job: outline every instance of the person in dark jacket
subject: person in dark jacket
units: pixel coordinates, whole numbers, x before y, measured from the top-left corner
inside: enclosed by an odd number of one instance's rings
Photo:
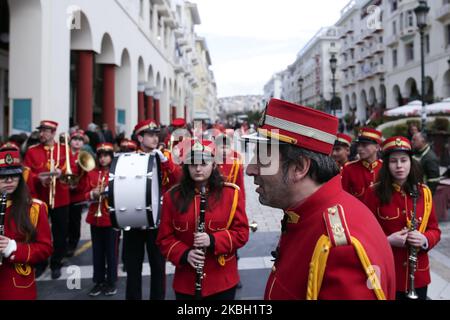
[[[439,161],[436,155],[427,141],[426,133],[419,132],[414,134],[411,142],[413,147],[414,153],[414,159],[420,162],[424,176],[424,181],[426,185],[430,188],[433,195],[439,182],[440,178]]]

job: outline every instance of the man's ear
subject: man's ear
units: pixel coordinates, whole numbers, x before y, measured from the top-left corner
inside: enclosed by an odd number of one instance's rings
[[[293,166],[293,181],[294,183],[298,182],[304,178],[308,173],[309,169],[311,165],[311,160],[308,158],[304,158],[294,165]]]
[[[137,138],[140,144],[141,143],[143,142],[143,136],[141,135],[137,135]]]

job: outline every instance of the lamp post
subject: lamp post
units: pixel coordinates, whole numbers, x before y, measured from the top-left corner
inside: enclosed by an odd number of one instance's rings
[[[299,91],[299,103],[301,106],[302,102],[302,89],[304,80],[303,77],[300,76],[298,79]]]
[[[421,61],[421,78],[422,86],[421,90],[422,106],[421,123],[422,121],[422,132],[425,132],[425,128],[427,116],[426,112],[425,101],[425,69],[424,38],[424,33],[427,26],[427,15],[430,9],[427,4],[426,0],[420,0],[418,5],[414,11],[416,16],[417,24],[420,34]]]
[[[335,101],[336,94],[335,87],[336,82],[335,75],[337,68],[337,60],[334,54],[333,54],[330,59],[329,61],[332,74],[332,86],[333,92],[331,104],[332,109],[332,113],[335,117],[336,116]]]

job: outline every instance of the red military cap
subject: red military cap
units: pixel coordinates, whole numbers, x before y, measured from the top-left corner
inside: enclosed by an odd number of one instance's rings
[[[136,135],[140,133],[147,132],[153,133],[161,131],[160,130],[160,128],[155,121],[156,120],[150,119],[146,120],[144,120],[140,122],[135,126],[134,131],[134,132]]]
[[[337,136],[337,138],[335,142],[335,145],[345,145],[350,147],[352,142],[352,137],[348,135],[342,133],[338,133]]]
[[[0,150],[15,150],[20,151],[20,148],[18,144],[12,141],[9,141],[0,146]]]
[[[3,151],[0,151],[0,175],[11,175],[22,174],[22,165],[19,151],[15,150],[7,150]]]
[[[381,144],[382,140],[382,133],[379,131],[375,129],[371,128],[361,128],[359,131],[358,136],[356,140],[356,142],[369,142],[374,143]]]
[[[73,131],[70,136],[70,140],[71,139],[75,137],[79,137],[84,138],[85,134],[84,130],[78,129],[74,131]]]
[[[112,143],[101,143],[97,145],[96,150],[97,153],[106,152],[112,152],[114,151],[114,147]]]
[[[186,123],[185,119],[181,118],[177,118],[172,121],[171,126],[179,128],[183,127],[187,124]]]
[[[269,143],[286,143],[290,144],[313,151],[328,155],[332,152],[338,129],[338,118],[323,112],[307,107],[302,106],[278,99],[271,99],[267,105],[259,124],[258,133],[255,135],[242,136],[246,139],[260,141],[265,141]]]
[[[48,120],[42,120],[37,128],[38,130],[41,129],[49,129],[56,130],[58,126],[58,123],[54,121]]]
[[[399,151],[403,151],[408,153],[412,153],[412,149],[410,141],[406,138],[401,136],[394,136],[384,141],[382,147],[382,151],[384,154],[388,154],[392,152]]]
[[[182,150],[180,150],[180,156],[182,154],[183,162],[188,164],[195,163],[200,163],[204,160],[207,161],[211,161],[214,159],[215,151],[215,145],[213,141],[207,140],[192,139],[183,143]]]
[[[120,144],[120,147],[125,148],[129,150],[136,151],[138,147],[136,143],[132,140],[128,139],[123,139]]]

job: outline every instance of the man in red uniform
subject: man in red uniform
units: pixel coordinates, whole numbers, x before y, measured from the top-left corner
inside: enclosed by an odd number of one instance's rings
[[[274,255],[276,259],[266,286],[265,299],[395,299],[395,273],[392,251],[381,228],[371,212],[361,203],[342,189],[338,168],[334,160],[330,157],[338,128],[338,119],[326,113],[273,98],[267,106],[256,135],[244,137],[259,143],[255,157],[247,168],[247,174],[254,177],[254,183],[258,186],[259,200],[262,204],[284,210],[281,235],[277,249]]]
[[[342,172],[343,168],[348,162],[348,158],[350,154],[350,149],[352,141],[352,137],[348,135],[340,133],[339,134],[338,132],[336,141],[335,141],[332,153],[332,157],[336,162],[339,167],[341,172]]]
[[[356,141],[357,143],[357,150],[360,160],[349,163],[344,168],[342,172],[342,185],[345,190],[360,200],[362,200],[366,191],[377,179],[379,171],[382,166],[382,160],[378,160],[378,154],[382,140],[382,136],[381,132],[372,128],[362,128],[359,133]]]
[[[156,244],[156,240],[158,229],[143,229],[133,228],[124,232],[123,254],[123,258],[127,272],[126,300],[142,300],[142,266],[146,248],[148,254],[151,273],[150,300],[163,300],[165,296],[165,260]],[[158,135],[160,128],[153,119],[142,121],[135,126],[134,133],[140,144],[138,152],[149,153],[153,153],[158,156],[161,164],[160,169],[162,173],[162,192],[164,192],[177,181],[177,174],[181,174],[181,170],[171,160],[170,153],[157,149],[159,140]]]
[[[39,130],[40,144],[30,147],[27,152],[24,159],[24,165],[30,168],[32,173],[38,177],[36,187],[38,198],[42,201],[48,204],[49,214],[52,224],[52,231],[54,252],[51,258],[50,264],[52,272],[52,279],[58,279],[61,275],[62,260],[65,254],[66,248],[70,197],[68,185],[62,184],[59,178],[66,168],[65,146],[55,141],[55,135],[58,123],[48,120],[43,120],[37,128]],[[54,187],[53,191],[51,191],[52,184]]]

